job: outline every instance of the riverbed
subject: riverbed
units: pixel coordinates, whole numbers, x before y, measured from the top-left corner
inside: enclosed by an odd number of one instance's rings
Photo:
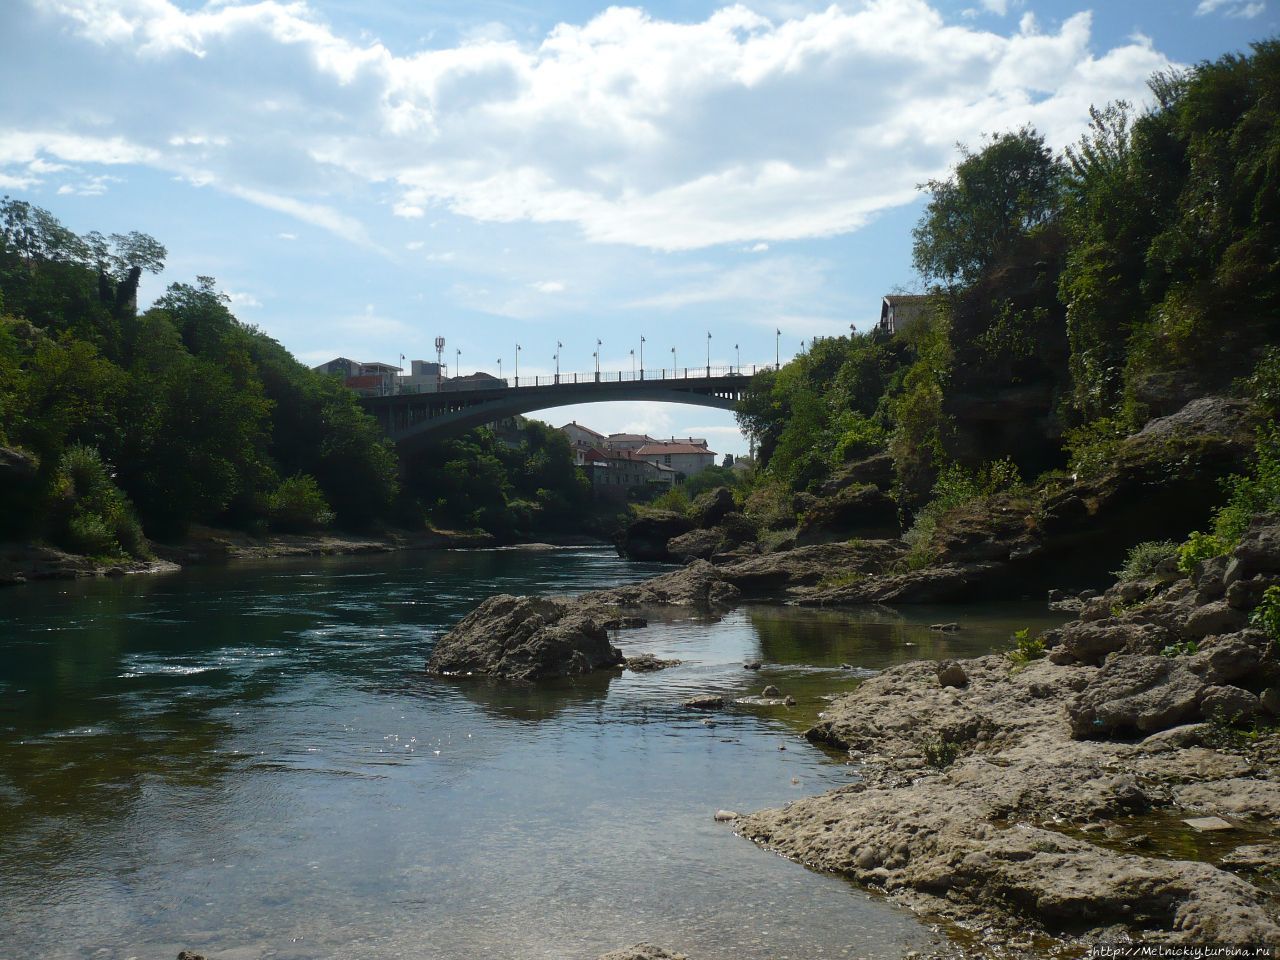
[[[684,665],[654,674],[623,672],[533,688],[427,678],[421,669],[436,635],[492,593],[572,593],[639,580],[663,569],[587,548],[546,551],[459,551],[241,564],[161,576],[35,584],[0,591],[0,958],[169,958],[188,948],[218,960],[411,957],[444,960],[584,960],[642,938],[676,947],[701,960],[889,958],[928,946],[938,935],[905,911],[833,877],[821,876],[761,850],[711,818],[717,809],[754,810],[853,781],[858,770],[801,738],[831,695],[892,664],[922,657],[970,656],[1008,647],[1013,630],[1054,622],[1037,604],[844,613],[748,606],[720,618],[676,615],[614,638],[625,652],[680,658]],[[795,707],[734,707],[708,723],[680,706],[693,693],[756,694],[769,682],[797,698]],[[931,621],[959,620],[957,633],[930,631]],[[759,673],[742,669],[749,658],[765,662]]]

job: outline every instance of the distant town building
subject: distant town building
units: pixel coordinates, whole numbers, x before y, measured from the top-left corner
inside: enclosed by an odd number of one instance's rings
[[[398,375],[402,368],[389,364],[377,362],[359,362],[343,357],[339,357],[311,369],[316,372],[332,376],[341,377],[345,386],[364,396],[387,396],[396,393]]]
[[[653,463],[668,467],[687,478],[693,476],[714,465],[716,456],[715,452],[708,449],[706,441],[694,442],[684,440],[648,443],[635,451],[636,456],[646,459]]]
[[[605,441],[606,447],[615,450],[635,450],[647,444],[658,442],[647,435],[624,433],[615,433],[608,436]]]
[[[398,383],[399,393],[433,393],[438,391],[443,377],[441,364],[433,361],[411,360],[410,375],[400,377]]]
[[[876,329],[880,333],[891,335],[903,332],[925,315],[929,306],[930,297],[926,295],[891,294],[883,297],[880,319]]]
[[[574,421],[559,428],[567,437],[574,452],[576,465],[583,466],[586,461],[585,455],[587,451],[599,451],[607,448],[607,437],[587,427],[580,425]]]

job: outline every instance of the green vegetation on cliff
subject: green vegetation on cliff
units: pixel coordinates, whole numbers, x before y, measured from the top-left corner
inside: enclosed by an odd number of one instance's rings
[[[913,235],[915,266],[932,288],[924,310],[897,329],[822,340],[775,374],[759,377],[741,406],[740,422],[758,443],[760,467],[745,501],[775,512],[786,503],[792,516],[804,509],[805,495],[830,493],[871,453],[893,456],[894,494],[905,519],[916,518],[917,563],[926,563],[932,525],[949,510],[1065,468],[1080,478],[1109,470],[1125,435],[1210,393],[1248,395],[1274,416],[1280,399],[1280,148],[1280,43],[1267,40],[1251,51],[1150,80],[1155,106],[1142,113],[1121,102],[1093,110],[1091,126],[1077,145],[1056,156],[1030,128],[987,138],[978,152],[964,150],[950,177],[925,184],[931,198]],[[1253,478],[1233,483],[1231,499],[1254,511],[1269,503],[1266,443]]]

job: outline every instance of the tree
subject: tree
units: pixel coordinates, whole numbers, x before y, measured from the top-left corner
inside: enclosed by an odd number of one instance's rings
[[[951,285],[973,283],[1019,239],[1049,221],[1056,214],[1061,168],[1041,136],[1028,127],[1018,131],[992,136],[977,154],[960,144],[962,159],[948,180],[931,180],[920,186],[932,195],[920,224],[913,230],[913,261],[922,276]]]

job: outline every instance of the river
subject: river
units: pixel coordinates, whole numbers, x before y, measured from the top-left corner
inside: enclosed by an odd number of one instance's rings
[[[1042,605],[843,614],[775,607],[746,607],[719,619],[681,615],[617,637],[626,652],[681,658],[685,665],[655,674],[620,673],[533,688],[430,679],[421,670],[435,635],[492,593],[571,593],[640,579],[658,570],[596,550],[449,552],[243,564],[163,576],[33,584],[0,592],[0,960],[169,960],[185,947],[221,960],[364,958],[448,960],[584,960],[644,938],[687,952],[698,960],[897,958],[936,936],[904,910],[833,877],[818,875],[761,850],[711,818],[717,808],[751,810],[849,783],[857,770],[799,737],[833,694],[886,665],[923,656],[967,655],[1007,646],[1012,629],[1048,623]],[[798,697],[796,708],[734,708],[709,725],[680,707],[692,693],[754,694],[768,682]],[[927,630],[932,619],[960,619],[967,629],[947,636]],[[740,666],[749,657],[766,661],[758,675]]]

